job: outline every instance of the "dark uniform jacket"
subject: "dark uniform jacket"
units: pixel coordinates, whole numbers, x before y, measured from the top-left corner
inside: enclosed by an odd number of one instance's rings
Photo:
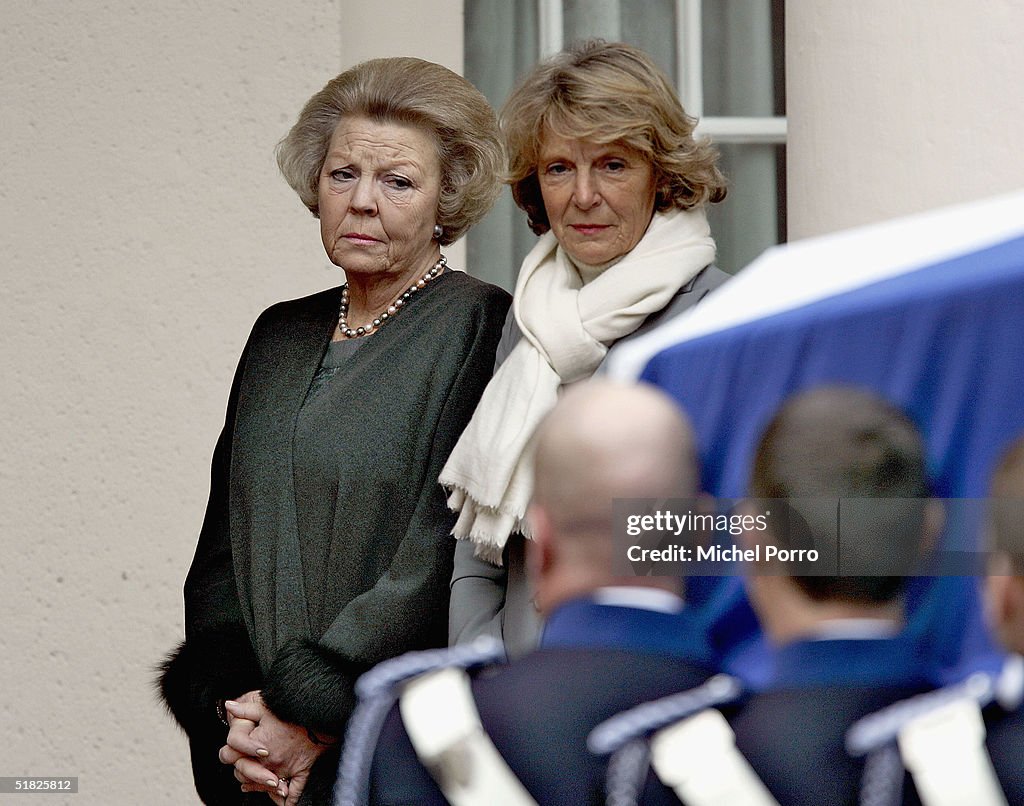
[[[845,731],[862,716],[905,697],[925,691],[934,685],[922,662],[907,640],[898,639],[823,640],[799,642],[779,649],[774,674],[768,689],[752,697],[732,721],[737,745],[780,804],[857,804],[862,763],[845,752]]]
[[[484,728],[508,765],[538,804],[603,804],[605,760],[587,751],[586,740],[592,728],[614,714],[646,700],[701,683],[716,671],[716,663],[688,611],[672,614],[628,607],[602,605],[586,599],[563,604],[548,621],[540,649],[515,662],[476,673],[471,685]],[[429,774],[420,766],[396,706],[388,715],[373,759],[370,802],[374,804],[443,804],[447,802]]]
[[[993,703],[983,711],[987,733],[986,746],[1001,786],[1010,806],[1024,806],[1024,703],[1022,699],[1024,680],[1020,680],[1012,697],[1014,702],[1010,704]],[[1018,656],[1016,660],[1024,672],[1024,661]]]
[[[728,715],[737,747],[781,806],[857,805],[864,760],[848,755],[845,744],[847,729],[862,717],[899,700],[934,688],[933,677],[909,640],[901,638],[799,641],[780,648],[774,656],[770,681],[765,690],[749,695],[740,707]],[[679,803],[673,792],[650,775],[641,801],[646,805]]]

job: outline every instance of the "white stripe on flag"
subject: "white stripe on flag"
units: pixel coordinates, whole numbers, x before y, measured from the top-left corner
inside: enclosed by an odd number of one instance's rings
[[[1001,243],[1024,235],[1024,191],[980,201],[962,204],[770,248],[734,278],[707,296],[699,305],[641,337],[623,345],[609,355],[607,370],[612,379],[635,380],[655,354],[670,346],[790,310]]]

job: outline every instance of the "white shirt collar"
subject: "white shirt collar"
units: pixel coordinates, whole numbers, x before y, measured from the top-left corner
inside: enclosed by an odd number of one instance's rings
[[[850,619],[832,619],[823,621],[817,624],[812,634],[808,636],[808,640],[876,640],[892,638],[900,632],[901,625],[889,619],[871,618],[852,618]]]
[[[609,606],[630,607],[675,615],[683,610],[684,604],[683,599],[674,593],[656,588],[636,586],[608,586],[597,589],[594,593],[592,598],[597,604]]]

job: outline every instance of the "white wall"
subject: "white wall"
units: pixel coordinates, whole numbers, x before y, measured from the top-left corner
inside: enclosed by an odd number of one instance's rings
[[[342,10],[341,40],[342,70],[370,58],[393,56],[412,56],[437,62],[462,75],[464,62],[463,23],[463,0],[375,0],[341,0]],[[443,249],[453,268],[466,270],[466,247],[463,239]]]
[[[3,775],[79,775],[81,793],[47,803],[178,805],[195,801],[184,738],[164,714],[151,688],[152,667],[182,636],[181,585],[192,555],[207,493],[210,453],[221,423],[232,370],[251,323],[262,307],[339,283],[322,253],[316,224],[278,176],[271,152],[306,99],[342,67],[369,56],[406,52],[461,67],[461,2],[315,0],[161,4],[106,0],[84,4],[39,0],[5,7],[1,29],[0,252],[4,258],[0,327],[3,425],[0,433],[3,561],[0,566],[0,721]]]
[[[789,238],[794,239],[1024,187],[1024,93],[1024,50],[1019,43],[1024,26],[1024,2],[961,0],[795,0],[786,4],[787,61]]]

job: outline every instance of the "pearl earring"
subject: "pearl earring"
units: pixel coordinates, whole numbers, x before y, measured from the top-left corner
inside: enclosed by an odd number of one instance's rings
[[[438,241],[443,234],[443,227],[439,224],[435,224],[433,231],[433,238]]]

